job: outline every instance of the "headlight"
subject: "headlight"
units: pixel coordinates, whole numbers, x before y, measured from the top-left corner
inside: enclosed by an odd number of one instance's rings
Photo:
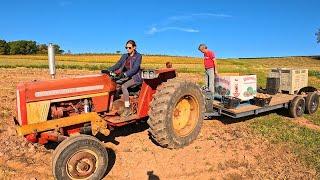
[[[151,69],[147,70],[142,70],[142,75],[141,75],[143,79],[154,79],[158,77],[158,75],[155,70],[149,70]]]

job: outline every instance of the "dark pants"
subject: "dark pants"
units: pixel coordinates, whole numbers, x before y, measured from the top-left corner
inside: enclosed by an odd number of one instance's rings
[[[125,103],[127,101],[129,101],[129,95],[128,88],[132,86],[138,84],[132,79],[131,79],[128,81],[121,85],[123,86],[121,86],[122,90]]]

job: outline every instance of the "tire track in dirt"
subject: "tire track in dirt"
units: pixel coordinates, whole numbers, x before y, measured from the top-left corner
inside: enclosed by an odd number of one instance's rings
[[[320,132],[320,126],[315,124],[309,120],[303,117],[297,117],[299,118],[295,118],[292,122],[293,122],[299,125],[310,129],[315,130]]]

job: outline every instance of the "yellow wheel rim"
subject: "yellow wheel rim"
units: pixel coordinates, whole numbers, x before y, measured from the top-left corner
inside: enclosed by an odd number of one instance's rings
[[[87,180],[88,179],[94,174],[98,166],[98,155],[94,152],[90,150],[86,149],[85,150],[81,150],[76,152],[71,156],[67,162],[66,167],[67,173],[70,179],[74,180],[83,179]]]
[[[196,99],[192,96],[187,95],[182,97],[181,97],[177,103],[176,104],[174,108],[172,116],[173,124],[173,129],[176,135],[183,137],[187,136],[191,133],[192,133],[198,121],[200,113],[199,110],[199,104]]]

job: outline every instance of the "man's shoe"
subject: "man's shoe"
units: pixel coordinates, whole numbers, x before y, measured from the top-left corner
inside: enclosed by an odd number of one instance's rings
[[[130,108],[129,107],[125,107],[124,112],[120,115],[123,117],[127,117],[131,115],[132,113]]]

